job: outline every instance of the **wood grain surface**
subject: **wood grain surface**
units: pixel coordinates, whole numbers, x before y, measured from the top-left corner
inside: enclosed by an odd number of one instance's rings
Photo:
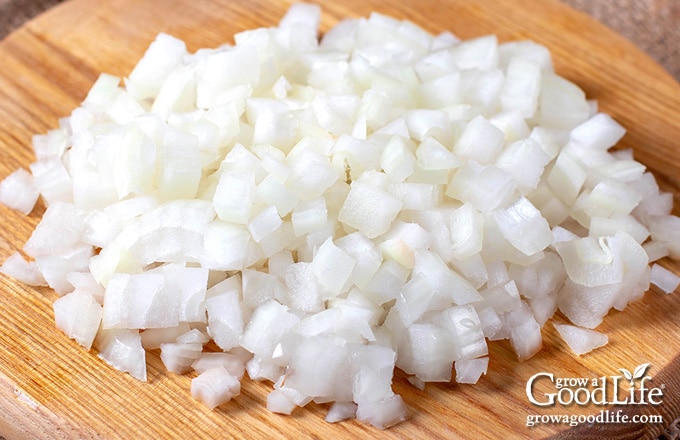
[[[327,405],[310,404],[287,417],[270,413],[264,407],[270,384],[244,381],[241,395],[215,412],[189,397],[190,375],[167,374],[156,352],[148,356],[149,383],[142,383],[109,367],[92,352],[87,352],[54,328],[51,303],[57,296],[47,289],[30,288],[0,276],[0,435],[8,440],[25,438],[78,439],[348,438],[403,439],[432,438],[476,439],[485,438],[656,438],[665,427],[661,424],[615,424],[571,428],[563,425],[525,426],[528,414],[594,414],[602,408],[590,406],[538,408],[529,403],[524,388],[529,377],[544,370],[558,377],[597,377],[618,374],[618,368],[630,369],[649,361],[654,383],[664,385],[664,402],[657,406],[627,406],[626,413],[662,414],[667,424],[680,415],[680,296],[651,291],[623,312],[611,312],[599,329],[609,334],[610,345],[582,357],[573,356],[548,324],[544,331],[544,349],[529,361],[519,362],[506,342],[490,343],[490,370],[477,385],[429,384],[423,392],[412,387],[399,372],[393,386],[411,408],[411,419],[384,432],[354,421],[332,424],[323,421]],[[2,177],[34,160],[30,147],[31,135],[47,131],[79,104],[101,71],[125,77],[159,31],[185,39],[191,51],[232,41],[234,32],[276,24],[288,7],[289,0],[205,0],[200,2],[187,0],[69,0],[41,16],[0,42],[0,173]],[[674,193],[677,210],[680,187],[680,86],[665,71],[626,40],[585,15],[569,9],[557,1],[509,0],[421,0],[414,4],[384,0],[323,2],[323,30],[347,16],[366,16],[374,11],[409,19],[434,33],[449,29],[463,39],[493,33],[502,41],[530,38],[549,47],[558,73],[580,85],[608,113],[629,129],[620,146],[634,148],[636,158],[653,170],[664,189]],[[44,210],[37,209],[29,218],[1,206],[0,260],[22,247]],[[665,266],[680,274],[680,264],[663,260]]]
[[[603,1],[581,0],[561,0],[564,4],[586,13],[631,41],[667,70],[676,80],[680,81],[680,25],[680,2],[673,0],[609,0]],[[0,0],[0,39],[32,18],[64,0]]]

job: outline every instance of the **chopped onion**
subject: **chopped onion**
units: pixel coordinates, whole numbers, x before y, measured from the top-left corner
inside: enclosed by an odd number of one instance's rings
[[[0,268],[0,272],[15,279],[16,280],[29,285],[36,286],[47,286],[47,284],[35,261],[27,261],[19,252],[15,252],[5,260]]]
[[[357,409],[357,405],[353,402],[334,402],[329,409],[326,416],[325,420],[330,423],[334,423],[353,418],[355,418]]]
[[[204,402],[211,409],[228,402],[233,398],[240,394],[241,385],[239,379],[228,372],[224,367],[218,366],[205,370],[191,381],[191,396]]]
[[[55,317],[55,325],[67,335],[75,340],[86,349],[90,349],[98,332],[102,313],[102,308],[91,294],[86,291],[77,289],[56,300],[53,305]]]
[[[408,419],[407,403],[391,389],[395,368],[405,371],[414,387],[424,390],[426,382],[476,383],[495,366],[488,342],[508,339],[520,361],[536,354],[542,346],[542,328],[559,309],[572,324],[553,324],[576,355],[606,344],[607,336],[594,330],[612,308],[622,310],[654,284],[668,294],[678,289],[680,277],[654,261],[680,256],[680,218],[671,214],[673,200],[628,150],[611,151],[626,129],[588,100],[581,88],[555,73],[549,50],[531,41],[501,42],[491,34],[462,42],[448,31],[434,36],[410,22],[375,13],[366,18],[346,19],[317,39],[321,10],[317,5],[293,4],[277,27],[255,29],[234,35],[235,44],[189,53],[185,42],[161,32],[126,79],[102,73],[81,105],[55,129],[33,138],[36,162],[7,176],[0,184],[0,202],[28,215],[40,196],[47,210],[22,250],[9,256],[0,271],[26,284],[51,286],[61,297],[54,302],[55,325],[87,350],[92,346],[112,366],[145,382],[147,351],[158,350],[166,369],[177,374],[192,374],[191,395],[213,409],[239,396],[242,377],[274,384],[265,404],[270,411],[287,415],[311,402],[328,405],[328,423],[354,418],[382,429]]]
[[[40,195],[36,187],[33,175],[24,169],[19,168],[0,182],[0,202],[9,207],[26,214],[30,214]]]
[[[657,286],[664,292],[668,294],[673,293],[680,285],[680,277],[669,270],[658,264],[653,264],[651,268],[651,283]]]
[[[578,355],[585,354],[608,343],[608,336],[596,331],[566,324],[553,323],[553,325],[560,335],[565,341],[573,352]]]
[[[483,358],[471,359],[462,359],[455,362],[455,367],[456,375],[455,379],[457,383],[476,384],[481,376],[487,372],[489,361],[489,357],[481,357]]]

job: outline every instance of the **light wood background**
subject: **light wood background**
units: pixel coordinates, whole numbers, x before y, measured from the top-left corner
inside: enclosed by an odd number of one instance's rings
[[[674,76],[680,82],[680,0],[560,0],[565,4],[590,15],[635,44]],[[37,15],[64,0],[0,0],[0,38]]]

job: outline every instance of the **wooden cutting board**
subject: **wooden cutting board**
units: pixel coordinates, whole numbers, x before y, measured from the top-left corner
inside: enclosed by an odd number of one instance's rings
[[[242,394],[220,410],[211,411],[189,396],[190,377],[166,373],[156,353],[148,356],[149,381],[145,384],[112,369],[91,352],[86,352],[54,328],[51,303],[57,296],[47,289],[30,288],[0,276],[0,438],[204,439],[225,438],[462,438],[538,438],[555,435],[565,438],[656,438],[665,424],[599,424],[574,429],[558,424],[526,427],[528,414],[596,414],[602,407],[573,405],[568,407],[539,408],[530,403],[524,390],[528,379],[537,372],[551,372],[557,377],[596,377],[620,374],[618,370],[648,363],[654,386],[664,387],[662,405],[621,407],[627,413],[662,414],[666,425],[680,415],[680,305],[680,294],[668,295],[652,290],[622,313],[611,313],[599,329],[610,335],[610,345],[582,357],[572,355],[550,325],[546,326],[544,349],[530,360],[518,363],[508,343],[492,343],[490,370],[477,385],[429,384],[423,392],[410,386],[401,373],[396,375],[394,387],[411,408],[412,419],[384,432],[354,421],[330,425],[323,420],[327,406],[311,404],[288,417],[269,413],[264,406],[271,385],[244,380]],[[233,33],[262,26],[275,26],[289,5],[289,0],[71,0],[33,21],[0,43],[0,177],[33,161],[30,145],[31,134],[46,132],[80,103],[101,71],[125,77],[158,32],[164,31],[187,41],[190,51],[232,41]],[[399,2],[386,0],[347,0],[323,5],[322,29],[327,29],[343,17],[366,16],[373,11],[411,20],[434,33],[449,29],[463,39],[493,33],[502,41],[531,38],[551,49],[557,73],[575,82],[629,130],[621,145],[634,148],[636,157],[654,171],[665,189],[680,195],[680,86],[647,56],[607,28],[553,0],[424,0]],[[43,211],[39,209],[28,218],[0,206],[0,260],[23,246]],[[664,260],[665,266],[680,274],[680,264]]]

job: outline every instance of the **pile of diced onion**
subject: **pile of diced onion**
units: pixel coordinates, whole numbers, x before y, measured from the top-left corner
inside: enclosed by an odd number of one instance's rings
[[[395,367],[404,371],[416,388],[432,382],[476,383],[489,367],[488,341],[508,339],[520,360],[533,356],[542,346],[542,328],[559,311],[554,327],[579,355],[607,343],[607,336],[594,330],[612,308],[620,310],[655,285],[668,294],[677,288],[680,278],[655,261],[680,255],[680,217],[671,215],[673,196],[660,190],[653,176],[624,149],[614,149],[625,129],[586,98],[582,90],[553,71],[549,50],[531,41],[500,42],[492,35],[461,41],[448,32],[434,36],[410,22],[375,13],[368,18],[346,19],[319,38],[320,7],[295,3],[277,26],[235,34],[235,44],[189,53],[183,41],[161,33],[126,79],[102,73],[81,105],[55,129],[34,137],[35,163],[6,177],[0,186],[0,201],[29,215],[40,197],[47,210],[23,249],[6,260],[1,272],[32,285],[48,285],[61,296],[53,303],[56,326],[117,369],[146,381],[146,352],[156,350],[169,372],[192,375],[191,394],[212,408],[238,397],[243,376],[274,384],[265,404],[272,412],[288,414],[312,401],[329,404],[328,422],[354,418],[383,429],[407,418],[407,404],[391,389]]]

